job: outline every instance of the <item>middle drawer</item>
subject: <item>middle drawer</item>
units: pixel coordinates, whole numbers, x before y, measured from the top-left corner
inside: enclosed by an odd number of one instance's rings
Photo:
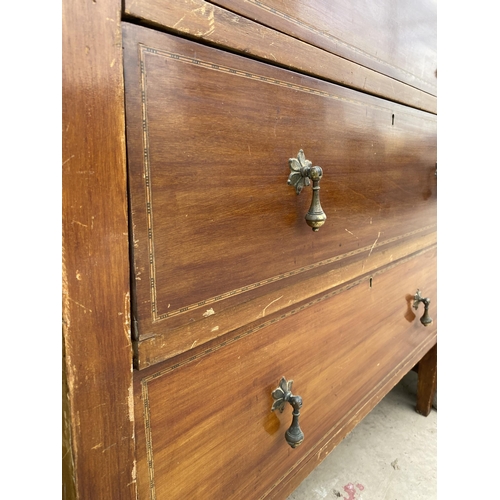
[[[436,161],[436,116],[246,58],[141,27],[124,24],[124,37],[127,140],[133,249],[133,308],[138,369],[179,354],[242,326],[404,256],[435,241],[436,207],[435,165]],[[309,160],[323,169],[319,196],[328,220],[316,233],[303,220],[311,202],[311,189],[306,186],[300,196],[287,184],[290,158],[296,158],[300,149]]]

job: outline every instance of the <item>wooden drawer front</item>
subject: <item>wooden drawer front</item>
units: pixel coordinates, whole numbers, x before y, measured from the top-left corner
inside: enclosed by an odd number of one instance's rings
[[[436,249],[432,246],[374,273],[371,281],[366,277],[284,313],[274,315],[268,322],[234,336],[228,334],[220,344],[212,342],[209,349],[199,349],[152,368],[136,373],[136,402],[138,427],[137,444],[139,498],[175,499],[200,498],[217,500],[228,499],[282,498],[280,490],[310,460],[314,460],[330,441],[338,442],[423,355],[435,342],[437,323],[436,282]],[[284,433],[291,423],[291,406],[287,406],[282,414],[269,411],[273,401],[271,395],[282,376],[294,380],[293,391],[304,399],[299,422],[305,436],[303,444],[292,450],[285,441]],[[426,328],[419,321],[424,306],[415,312],[412,307],[412,296],[418,287],[431,300],[430,313],[435,321]]]
[[[134,289],[138,347],[154,339],[159,361],[198,345],[293,302],[280,300],[268,311],[262,296],[308,280],[307,293],[311,296],[324,291],[325,283],[318,287],[310,278],[342,265],[345,259],[357,258],[365,271],[386,263],[409,252],[412,244],[436,231],[436,123],[435,116],[330,84],[137,26],[124,25],[127,128],[135,280]],[[287,183],[290,159],[302,149],[314,165],[322,166],[324,174],[320,184],[321,204],[329,219],[316,234],[303,221],[311,201],[311,189],[307,187],[299,197]],[[377,250],[399,244],[399,253],[382,258]]]
[[[336,0],[289,0],[285,3],[281,0],[211,0],[212,2],[265,25],[295,37],[432,94],[437,95],[437,6],[435,0],[392,0],[387,2]]]

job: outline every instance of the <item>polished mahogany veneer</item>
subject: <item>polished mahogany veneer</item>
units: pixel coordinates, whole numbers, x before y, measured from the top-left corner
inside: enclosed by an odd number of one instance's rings
[[[141,354],[141,341],[147,340],[146,347],[158,338],[155,362],[221,335],[268,311],[261,298],[287,287],[305,287],[310,297],[329,286],[310,278],[338,268],[346,259],[359,258],[360,271],[389,262],[391,252],[381,259],[379,249],[399,244],[397,255],[412,251],[411,243],[417,238],[435,238],[436,210],[436,116],[313,79],[144,28],[126,25],[124,31],[129,174],[136,298],[136,339]],[[328,221],[314,234],[304,221],[312,193],[306,188],[299,197],[288,184],[289,160],[301,150],[324,171],[320,185],[321,203]],[[291,292],[292,297],[273,306],[283,308],[305,297]],[[139,354],[139,368],[152,362],[151,353],[145,358]]]
[[[378,400],[375,396],[414,365],[436,341],[437,305],[434,299],[430,308],[433,324],[425,328],[420,321],[423,309],[415,311],[412,304],[416,284],[431,297],[436,297],[436,249],[434,245],[413,255],[382,268],[372,275],[361,278],[281,313],[274,314],[269,320],[227,336],[224,340],[144,371],[136,379],[136,419],[144,422],[138,434],[139,482],[140,497],[182,499],[191,497],[252,499],[281,497],[279,493],[285,482],[307,463],[316,464],[316,454],[332,441],[337,443],[352,421],[361,418]],[[283,413],[271,412],[272,392],[282,376],[294,380],[294,389],[303,399],[299,424],[305,436],[303,443],[294,450],[286,443],[284,435],[291,422],[292,407],[286,407]]]
[[[212,0],[210,1],[279,31],[289,34],[306,42],[398,80],[433,95],[437,95],[437,69],[436,65],[437,45],[437,0],[416,1],[412,0],[391,0],[383,2],[375,2],[368,0],[349,2],[342,0],[245,0]]]
[[[282,2],[275,0],[102,0],[80,4],[63,1],[63,498],[283,500],[411,368],[418,371],[417,413],[429,414],[437,378],[437,318],[436,9],[434,0],[363,2],[312,0]]]

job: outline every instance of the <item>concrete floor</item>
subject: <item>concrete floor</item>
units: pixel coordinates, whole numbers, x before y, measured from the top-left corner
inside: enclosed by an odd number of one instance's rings
[[[437,494],[437,412],[434,407],[427,418],[416,413],[414,409],[416,400],[417,374],[411,371],[397,385],[300,485],[288,498],[288,500],[314,500],[318,499],[339,500],[436,500]]]

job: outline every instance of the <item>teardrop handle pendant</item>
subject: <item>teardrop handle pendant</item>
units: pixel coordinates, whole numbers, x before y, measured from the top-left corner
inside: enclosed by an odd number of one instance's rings
[[[428,311],[430,302],[430,298],[423,298],[419,289],[417,289],[415,296],[414,294],[414,299],[413,308],[417,310],[420,302],[424,303],[424,313],[420,319],[420,322],[425,326],[432,324],[433,320],[430,316]]]
[[[293,395],[291,391],[293,380],[287,381],[283,376],[277,388],[271,393],[274,400],[271,411],[278,409],[282,413],[287,402],[293,407],[292,418],[292,422],[285,434],[286,442],[293,448],[297,447],[304,441],[304,435],[299,425],[300,409],[303,405],[301,396]]]
[[[317,166],[313,167],[311,162],[305,158],[302,148],[296,158],[289,158],[290,173],[288,179],[288,184],[295,188],[297,195],[299,195],[304,187],[310,185],[310,179],[314,182],[312,188],[313,192],[311,204],[309,210],[305,216],[306,222],[314,231],[318,231],[321,226],[326,222],[326,215],[323,210],[320,203],[319,192],[320,188],[319,183],[323,175],[323,171],[321,167]]]

